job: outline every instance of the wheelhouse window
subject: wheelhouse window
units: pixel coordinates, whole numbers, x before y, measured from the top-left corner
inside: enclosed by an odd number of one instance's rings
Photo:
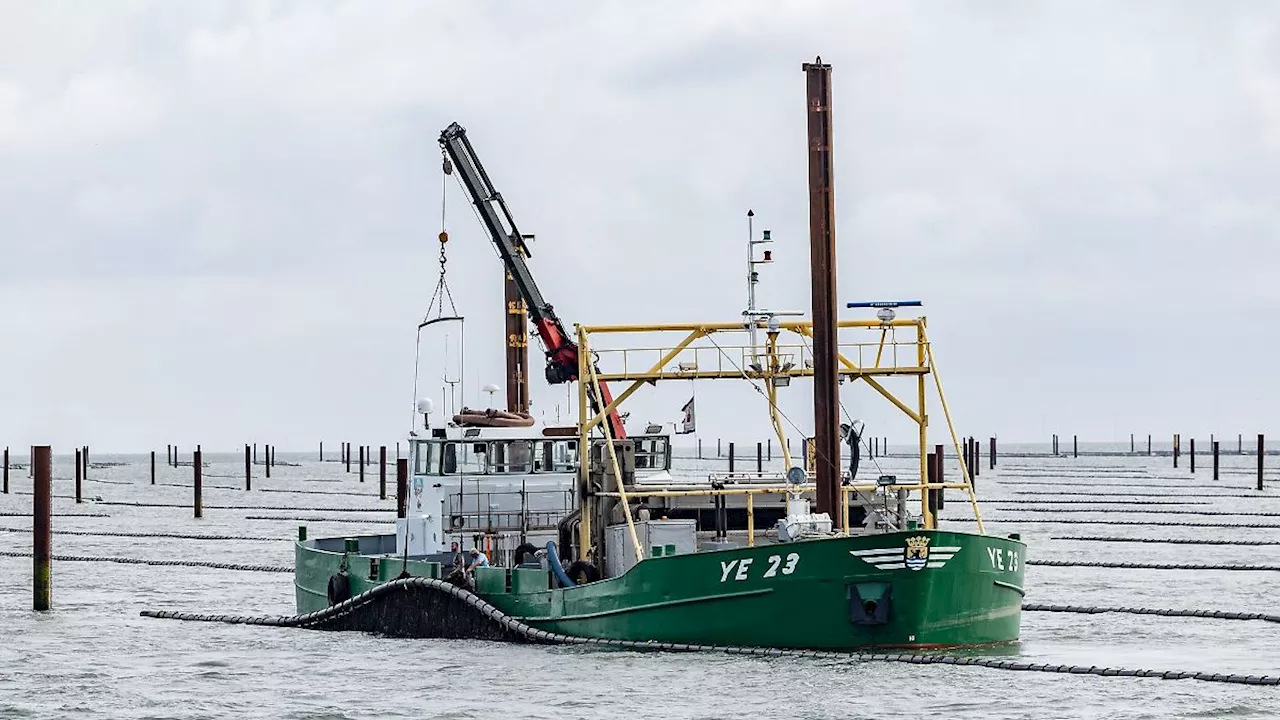
[[[544,440],[538,444],[540,449],[536,469],[541,472],[553,472],[557,473],[572,472],[576,470],[578,466],[577,440],[571,439],[567,440]]]
[[[440,474],[439,457],[439,449],[440,443],[431,441],[424,441],[414,443],[414,475],[436,475]]]
[[[669,446],[668,439],[664,436],[640,436],[635,439],[635,465],[637,469],[669,469]]]
[[[486,455],[487,447],[485,442],[464,442],[451,441],[443,444],[442,453],[442,473],[446,475],[462,474],[467,475],[485,474],[487,463]]]
[[[489,467],[491,473],[504,474],[523,474],[533,472],[533,453],[532,442],[525,440],[512,440],[510,441],[497,441],[489,443]]]

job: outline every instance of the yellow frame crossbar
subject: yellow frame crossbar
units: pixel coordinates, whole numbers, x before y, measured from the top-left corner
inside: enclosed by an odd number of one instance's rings
[[[580,482],[587,483],[588,465],[585,461],[591,431],[599,427],[604,433],[615,478],[622,478],[606,418],[644,385],[663,380],[717,379],[764,380],[775,430],[784,454],[784,463],[789,470],[792,464],[783,430],[776,413],[776,378],[812,377],[813,369],[778,362],[778,334],[790,331],[804,340],[812,338],[812,324],[804,321],[775,319],[772,323],[757,321],[755,328],[769,332],[765,350],[770,359],[766,366],[705,370],[670,367],[684,352],[698,352],[693,343],[718,333],[745,332],[752,326],[744,323],[683,323],[648,325],[575,325],[579,348],[579,433],[584,462],[579,464]],[[929,508],[928,490],[959,489],[966,490],[980,533],[986,534],[971,478],[948,407],[931,344],[928,339],[925,318],[897,318],[886,323],[878,320],[841,320],[836,325],[842,329],[860,328],[880,331],[874,366],[865,367],[838,352],[839,374],[854,381],[861,379],[918,425],[920,463],[918,483],[893,485],[895,489],[921,492],[921,515],[926,529],[937,529],[937,520]],[[672,347],[649,349],[662,352],[658,361],[642,369],[602,372],[596,369],[590,344],[592,335],[662,333],[683,332],[685,337]],[[929,422],[926,400],[926,376],[932,374],[948,430],[960,464],[962,483],[932,483],[927,475],[927,430]],[[742,494],[747,497],[749,527],[754,524],[750,518],[754,495],[781,492],[783,488],[764,487],[723,489],[627,489],[620,484],[618,492],[594,493],[594,496],[620,498],[638,561],[643,559],[628,498]],[[898,365],[896,340],[892,366],[881,366],[889,330],[898,328],[914,329],[914,341],[905,344],[915,347],[915,365]],[[600,383],[612,381],[631,382],[605,407],[596,412],[588,411],[588,388],[601,398]],[[897,396],[877,380],[877,376],[908,376],[916,378],[916,397],[910,403]],[[590,514],[584,506],[579,529],[580,546],[585,557],[591,547]],[[850,485],[841,487],[842,504],[847,506],[849,492],[875,490],[879,485]],[[721,355],[729,356],[720,345],[715,346]],[[597,353],[625,352],[603,349]],[[594,502],[589,496],[583,502]]]

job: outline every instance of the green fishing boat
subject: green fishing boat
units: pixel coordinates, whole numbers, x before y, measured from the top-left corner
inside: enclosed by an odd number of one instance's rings
[[[1026,546],[1018,537],[986,534],[966,459],[945,399],[924,317],[898,317],[898,310],[919,302],[850,303],[848,308],[873,308],[875,318],[836,318],[830,177],[829,66],[809,63],[811,262],[815,270],[813,322],[756,307],[759,266],[774,260],[748,219],[747,307],[738,321],[638,326],[577,326],[571,335],[533,281],[523,236],[459,124],[450,125],[441,135],[445,175],[457,175],[504,262],[516,326],[509,325],[507,409],[463,410],[432,423],[432,402],[418,399],[410,444],[409,475],[399,491],[399,510],[394,533],[310,539],[301,527],[296,545],[295,587],[298,614],[321,612],[399,578],[423,577],[447,580],[527,627],[569,636],[669,643],[837,650],[952,647],[1015,642],[1019,637]],[[640,390],[671,380],[739,382],[764,398],[782,459],[781,468],[725,472],[673,467],[671,422],[634,427],[620,407]],[[882,472],[860,479],[861,428],[839,422],[840,385],[867,385],[916,425],[910,457],[920,462],[904,477]],[[533,326],[546,350],[546,380],[553,384],[576,382],[579,412],[573,425],[545,425],[526,412],[521,327]],[[792,456],[777,395],[799,378],[813,384],[816,432],[804,441],[803,459]],[[930,446],[929,390],[942,409],[946,439],[959,460],[959,478],[944,479],[941,444]],[[948,493],[972,510],[976,533],[938,526]],[[432,301],[418,333],[463,320]],[[692,398],[683,408],[686,433],[696,425]],[[469,568],[471,547],[481,551],[489,565]],[[446,232],[441,240],[441,293]]]

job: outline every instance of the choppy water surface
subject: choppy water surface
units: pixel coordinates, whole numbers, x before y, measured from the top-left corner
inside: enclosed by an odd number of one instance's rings
[[[396,640],[356,634],[157,620],[138,617],[143,608],[248,614],[293,614],[292,575],[215,569],[55,561],[52,613],[31,612],[31,559],[0,557],[0,572],[10,580],[0,588],[0,717],[213,718],[420,718],[710,718],[743,717],[1145,718],[1280,717],[1280,688],[1154,679],[1112,678],[890,663],[649,653],[456,641]],[[378,500],[376,471],[362,485],[339,464],[279,454],[299,467],[276,466],[271,480],[255,477],[253,493],[241,491],[241,456],[206,456],[205,518],[195,521],[189,508],[191,467],[159,467],[159,485],[150,487],[144,456],[94,457],[93,461],[128,464],[92,469],[83,506],[57,496],[54,512],[103,512],[110,517],[54,517],[54,554],[169,558],[291,566],[297,515],[359,518],[359,523],[307,522],[312,537],[386,531],[395,502]],[[1195,477],[1166,457],[1004,458],[998,472],[984,471],[977,481],[990,533],[1022,532],[1031,559],[1280,564],[1280,546],[1208,546],[1063,540],[1062,535],[1280,540],[1280,530],[1088,524],[1089,519],[1280,524],[1280,517],[1164,515],[1157,510],[1280,512],[1280,490],[1239,498],[1252,483],[1253,458],[1223,456],[1223,477],[1214,484],[1205,457]],[[1280,675],[1280,624],[1111,614],[1089,615],[1027,612],[1019,646],[1000,652],[1032,662]],[[1280,573],[1027,567],[1028,603],[1189,608],[1280,613]],[[67,530],[253,535],[280,539],[223,541],[66,535]],[[0,517],[0,548],[30,552],[30,517]],[[31,485],[25,470],[14,470],[11,495],[0,497],[0,513],[29,513]],[[219,504],[307,508],[386,506],[387,514],[211,508]],[[55,495],[72,495],[71,464],[60,456],[55,465]],[[1204,505],[1138,505],[1131,492],[1161,493],[1151,501],[1208,502]],[[1106,494],[1061,496],[1098,505],[1053,505],[1055,489]],[[94,503],[93,497],[106,502],[186,503],[188,507],[145,508]],[[883,469],[905,473],[913,458],[880,460]],[[1084,508],[1128,510],[1124,512],[1040,512],[1032,508]],[[953,499],[943,517],[964,517],[967,509]],[[801,607],[793,617],[768,621],[805,623]],[[266,492],[272,490],[322,490],[339,494]],[[249,520],[248,515],[280,515],[280,520]],[[973,522],[956,521],[951,526],[973,530]]]

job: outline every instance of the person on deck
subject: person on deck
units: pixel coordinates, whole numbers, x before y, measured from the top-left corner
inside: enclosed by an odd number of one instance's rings
[[[454,572],[463,572],[465,569],[465,562],[458,543],[457,541],[451,542],[450,551],[452,555],[452,566]]]
[[[478,548],[473,547],[470,551],[471,561],[467,568],[467,572],[469,575],[478,567],[485,567],[489,566],[489,561],[487,557],[484,553],[480,552]]]

